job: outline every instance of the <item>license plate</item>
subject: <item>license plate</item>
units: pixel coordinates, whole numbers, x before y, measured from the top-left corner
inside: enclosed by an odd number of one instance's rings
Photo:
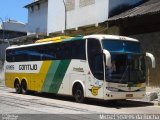
[[[126,94],[126,97],[133,97],[133,94]]]

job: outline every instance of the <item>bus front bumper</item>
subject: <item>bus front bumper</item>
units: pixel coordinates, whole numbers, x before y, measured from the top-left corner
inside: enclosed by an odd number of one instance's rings
[[[106,94],[104,96],[104,100],[111,100],[126,99],[140,99],[144,98],[146,92],[145,91],[135,92],[114,92],[108,91],[110,92],[106,92]]]

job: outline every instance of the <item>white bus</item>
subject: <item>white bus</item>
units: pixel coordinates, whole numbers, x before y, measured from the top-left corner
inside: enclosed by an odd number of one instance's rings
[[[121,36],[105,35],[88,35],[90,36],[78,37],[62,37],[53,38],[42,40],[37,41],[37,43],[27,45],[23,45],[15,47],[11,47],[7,48],[6,52],[5,71],[5,82],[6,86],[11,88],[15,88],[17,93],[25,94],[29,91],[33,91],[51,93],[73,96],[77,102],[83,102],[85,98],[89,98],[107,100],[129,99],[142,98],[145,96],[146,80],[145,56],[151,57],[152,62],[152,66],[155,67],[155,60],[153,55],[149,53],[142,53],[140,46],[140,42],[138,40],[126,37]]]

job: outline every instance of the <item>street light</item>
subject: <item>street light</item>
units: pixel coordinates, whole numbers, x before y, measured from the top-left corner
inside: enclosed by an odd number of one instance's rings
[[[67,23],[67,9],[66,5],[65,0],[63,0],[64,7],[65,11],[65,29],[64,32],[66,36]]]

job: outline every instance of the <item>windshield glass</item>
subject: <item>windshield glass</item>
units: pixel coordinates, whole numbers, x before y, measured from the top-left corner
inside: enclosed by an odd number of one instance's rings
[[[124,83],[131,82],[137,83],[141,83],[145,82],[145,64],[144,55],[128,54],[113,54],[111,55],[112,57],[111,64],[112,64],[111,68],[108,69],[106,73],[106,78],[108,82]]]
[[[145,63],[144,54],[140,53],[140,44],[139,42],[118,40],[102,40],[103,49],[104,49],[108,50],[111,54],[111,68],[107,68],[106,73],[106,80],[109,82],[122,83],[126,83],[130,82],[135,83],[141,83],[145,82],[145,74],[146,76],[145,67]]]
[[[140,43],[138,42],[131,41],[117,40],[108,40],[105,39],[103,40],[102,41],[103,48],[111,52],[116,52],[121,53],[119,52],[124,53],[124,52],[127,53],[140,53]]]

